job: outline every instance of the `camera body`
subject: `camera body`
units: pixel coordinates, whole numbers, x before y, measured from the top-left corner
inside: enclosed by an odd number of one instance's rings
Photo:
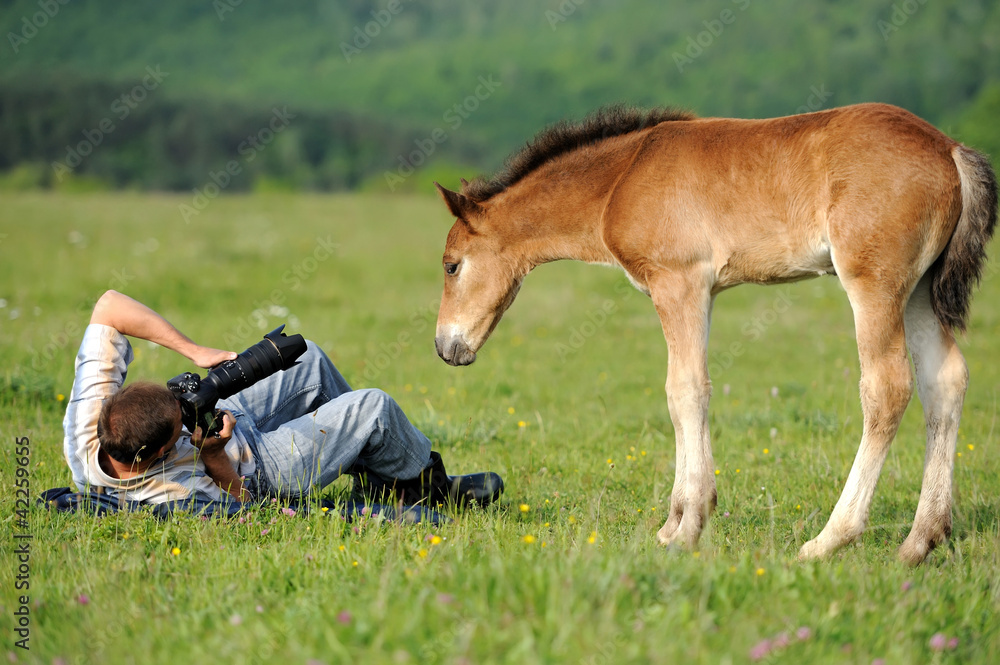
[[[301,335],[285,336],[282,325],[265,335],[263,340],[245,350],[233,360],[228,360],[210,369],[203,380],[197,373],[186,372],[168,381],[167,386],[179,400],[182,413],[182,423],[192,434],[199,425],[208,437],[216,434],[222,429],[223,421],[216,409],[217,401],[225,399],[275,373],[290,368],[306,350],[306,343]]]

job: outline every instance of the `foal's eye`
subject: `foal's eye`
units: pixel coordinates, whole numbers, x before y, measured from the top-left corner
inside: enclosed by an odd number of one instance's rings
[[[457,271],[458,265],[457,263],[445,263],[444,266],[446,274],[450,275],[454,275]]]

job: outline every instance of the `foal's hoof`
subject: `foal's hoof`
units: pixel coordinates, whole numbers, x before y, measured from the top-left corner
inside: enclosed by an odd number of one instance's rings
[[[821,559],[829,555],[833,551],[822,545],[818,537],[809,541],[803,545],[797,557],[799,561],[807,561]]]

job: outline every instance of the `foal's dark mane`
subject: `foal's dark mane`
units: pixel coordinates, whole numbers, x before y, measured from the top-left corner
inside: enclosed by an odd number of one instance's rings
[[[510,155],[499,171],[489,178],[478,177],[465,187],[463,193],[475,201],[482,202],[512,186],[542,165],[559,156],[588,145],[596,144],[604,139],[634,132],[657,125],[663,122],[695,119],[695,115],[689,112],[671,108],[641,109],[619,105],[601,108],[577,123],[561,121],[541,131],[519,151]]]

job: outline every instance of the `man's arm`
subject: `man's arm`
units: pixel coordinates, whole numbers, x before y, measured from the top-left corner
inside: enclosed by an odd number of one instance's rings
[[[236,474],[231,462],[225,453],[224,449],[231,437],[235,421],[231,413],[223,410],[223,428],[217,435],[204,439],[203,429],[199,426],[191,438],[192,444],[200,450],[200,458],[205,465],[206,471],[216,485],[237,500],[243,502],[253,499],[243,485],[241,477]]]
[[[103,294],[94,307],[90,323],[110,326],[125,335],[150,341],[181,354],[199,367],[210,368],[226,360],[236,359],[237,353],[202,346],[195,343],[179,331],[159,314],[145,305],[112,289]]]

